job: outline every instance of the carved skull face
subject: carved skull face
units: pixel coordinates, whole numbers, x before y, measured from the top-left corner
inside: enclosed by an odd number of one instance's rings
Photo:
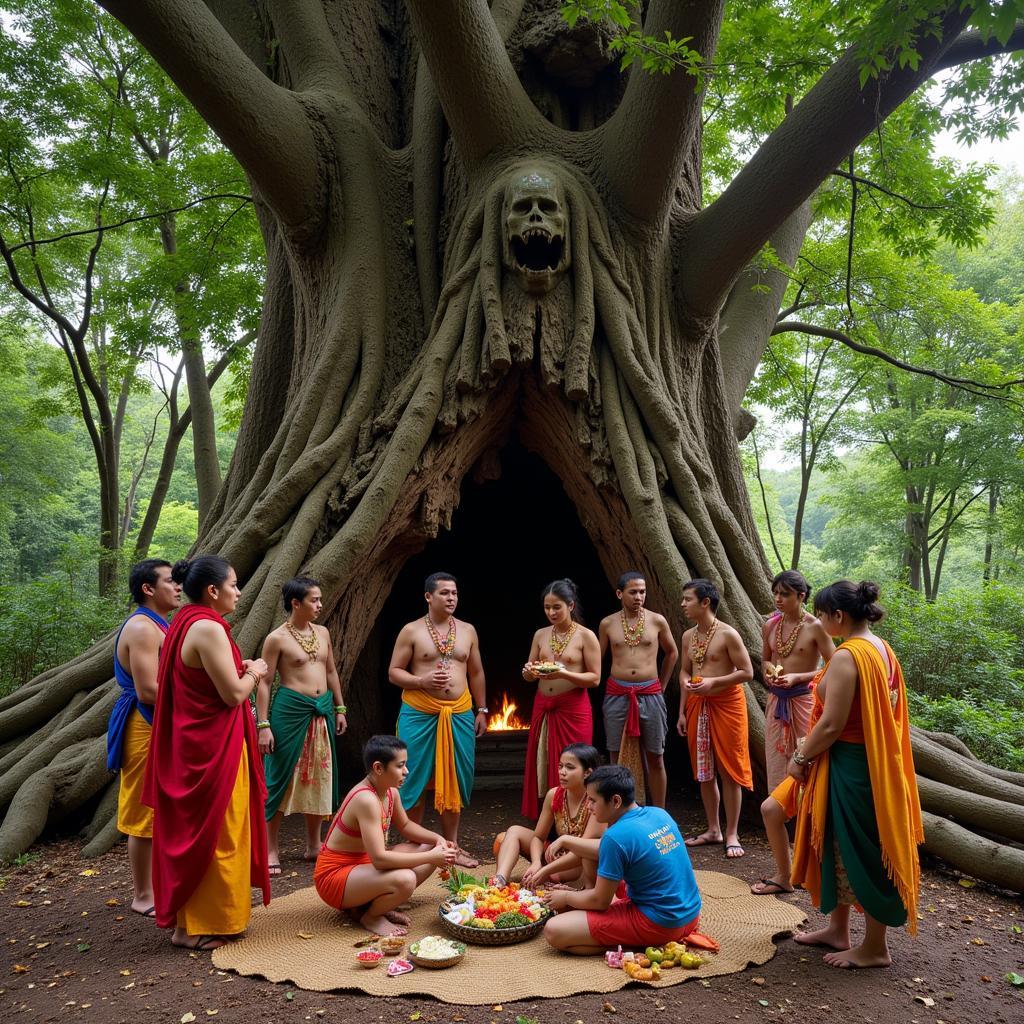
[[[569,249],[567,231],[567,210],[562,187],[549,172],[537,170],[528,170],[516,174],[506,189],[504,201],[504,261],[506,269],[512,273],[524,291],[536,295],[546,294],[553,289],[569,266]]]

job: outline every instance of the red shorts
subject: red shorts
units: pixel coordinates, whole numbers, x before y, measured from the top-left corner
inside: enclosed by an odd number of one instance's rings
[[[321,899],[330,906],[340,909],[344,908],[344,895],[348,877],[352,870],[358,866],[371,863],[369,856],[364,852],[348,852],[331,850],[325,847],[319,853],[314,872],[314,885]]]
[[[628,899],[616,899],[606,911],[587,911],[587,922],[590,933],[595,942],[610,948],[619,945],[631,947],[661,946],[670,941],[682,941],[684,937],[695,931],[699,922],[699,915],[682,926],[669,928],[654,923]]]

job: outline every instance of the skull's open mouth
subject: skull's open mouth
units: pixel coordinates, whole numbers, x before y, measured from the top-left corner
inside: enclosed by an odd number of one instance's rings
[[[535,227],[526,230],[522,235],[514,235],[511,239],[511,252],[517,268],[527,274],[548,274],[558,270],[561,265],[565,246],[563,237],[559,235],[552,235],[545,228]]]

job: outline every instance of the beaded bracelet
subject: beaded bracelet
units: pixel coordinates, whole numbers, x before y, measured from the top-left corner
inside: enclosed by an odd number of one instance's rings
[[[340,704],[335,706],[335,714],[347,714],[347,709],[344,704]]]
[[[258,730],[268,729],[271,727],[271,723],[266,720],[264,721],[258,721],[256,726]]]

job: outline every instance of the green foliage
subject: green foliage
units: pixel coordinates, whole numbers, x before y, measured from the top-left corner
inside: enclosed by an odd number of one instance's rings
[[[198,511],[194,505],[186,502],[166,501],[162,508],[160,518],[148,553],[149,557],[163,558],[173,562],[185,556],[195,542],[198,534]]]

